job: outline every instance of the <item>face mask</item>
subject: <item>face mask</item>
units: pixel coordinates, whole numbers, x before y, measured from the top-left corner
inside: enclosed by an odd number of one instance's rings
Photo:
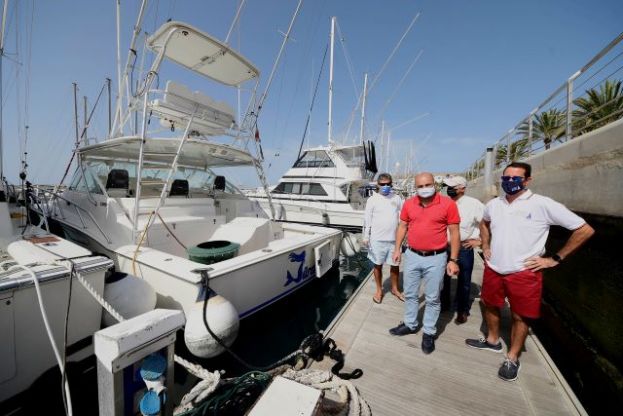
[[[452,187],[448,187],[446,193],[447,191],[447,195],[452,198],[456,197],[458,194],[458,193],[457,189]]]
[[[512,195],[516,194],[521,191],[525,188],[522,179],[516,180],[512,179],[507,181],[502,181],[502,185],[501,183],[502,188],[506,194]]]
[[[385,196],[389,195],[390,194],[392,190],[392,186],[388,185],[385,185],[380,187],[380,193]]]
[[[417,195],[422,198],[427,198],[432,197],[435,193],[436,191],[434,185],[430,187],[422,188],[418,188],[417,191]]]

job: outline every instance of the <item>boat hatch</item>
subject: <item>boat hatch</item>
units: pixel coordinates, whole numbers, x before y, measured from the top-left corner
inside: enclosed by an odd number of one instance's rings
[[[161,52],[163,48],[165,57],[188,69],[226,85],[235,86],[259,76],[259,71],[252,63],[225,44],[205,33],[185,23],[173,21],[163,24],[147,41],[147,47],[157,53]]]
[[[187,140],[183,147],[179,157],[178,164],[182,166],[197,167],[197,168],[238,166],[253,165],[253,156],[246,151],[226,145],[193,138]],[[137,161],[140,153],[141,137],[123,137],[107,140],[97,144],[82,147],[79,151],[82,157],[86,159],[98,159],[128,161]],[[160,139],[150,138],[145,140],[144,151],[144,162],[153,162],[167,164],[171,164],[174,156],[179,146],[179,139]]]

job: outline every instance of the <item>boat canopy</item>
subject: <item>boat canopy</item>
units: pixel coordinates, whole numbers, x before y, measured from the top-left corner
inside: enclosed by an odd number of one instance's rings
[[[211,142],[202,139],[188,138],[185,143],[178,159],[178,165],[199,168],[211,167],[248,166],[254,164],[254,159],[252,155],[244,150],[223,144]],[[101,143],[85,146],[78,150],[83,159],[105,160],[137,161],[139,157],[141,138],[135,136],[110,139]],[[144,162],[160,163],[170,165],[177,151],[180,142],[180,138],[147,138],[144,147]]]
[[[165,57],[190,70],[224,84],[234,86],[259,76],[259,71],[252,63],[225,44],[205,33],[185,23],[174,21],[163,24],[147,41],[147,46],[156,53],[162,52],[163,47]]]

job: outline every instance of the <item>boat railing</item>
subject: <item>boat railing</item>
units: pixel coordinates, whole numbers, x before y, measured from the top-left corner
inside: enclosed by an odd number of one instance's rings
[[[493,149],[493,169],[499,168],[513,161],[523,160],[573,139],[591,131],[611,123],[623,117],[623,33],[621,33],[585,65],[572,75],[549,96],[496,142],[486,148]],[[463,172],[469,181],[485,175],[485,161],[487,150]]]
[[[73,207],[81,223],[82,229],[89,229],[85,221],[82,213],[85,213],[101,234],[106,240],[109,245],[113,242],[111,240],[88,209],[85,209],[74,202],[65,198],[57,192],[51,191],[38,187],[34,187],[37,191],[38,195],[44,199],[44,204],[41,204],[37,201],[40,211],[44,217],[55,217],[59,216],[66,221],[66,217],[61,207],[61,203],[53,204],[52,203],[54,199],[59,199],[66,202],[68,206]],[[55,211],[55,207],[57,207],[59,212],[58,215]],[[47,195],[52,197],[48,199]],[[44,206],[48,208],[43,209]]]

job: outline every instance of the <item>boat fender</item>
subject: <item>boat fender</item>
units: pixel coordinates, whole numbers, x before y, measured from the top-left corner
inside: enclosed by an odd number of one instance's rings
[[[340,246],[340,251],[344,256],[349,257],[356,255],[361,250],[361,246],[359,243],[356,235],[352,233],[344,233]]]
[[[135,276],[126,273],[114,272],[106,278],[103,297],[118,313],[126,319],[129,319],[154,309],[156,305],[157,296],[155,291],[148,282]],[[108,312],[104,311],[103,316],[103,320],[104,326],[110,326],[116,324],[117,320],[111,316]]]
[[[190,352],[197,357],[206,358],[214,357],[222,353],[224,349],[209,333],[206,328],[203,321],[203,302],[197,302],[193,307],[186,315],[186,324],[184,334],[185,343]],[[211,330],[218,337],[229,347],[233,344],[237,336],[239,328],[239,320],[238,313],[232,303],[222,296],[218,295],[214,295],[207,301],[206,317]]]

